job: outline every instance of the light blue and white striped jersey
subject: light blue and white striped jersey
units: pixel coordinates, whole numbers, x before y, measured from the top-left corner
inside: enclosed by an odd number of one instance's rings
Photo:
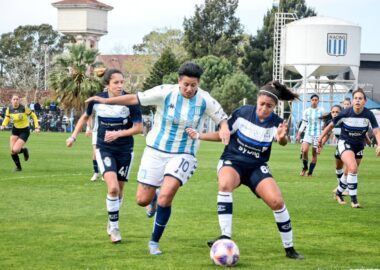
[[[323,128],[323,120],[319,118],[324,114],[324,109],[319,107],[315,108],[309,107],[303,113],[303,117],[302,119],[304,123],[302,124],[306,123],[305,134],[305,136],[317,136],[321,135]],[[303,127],[299,128],[302,129],[302,128]]]
[[[205,117],[209,116],[218,124],[227,117],[220,105],[208,92],[198,88],[196,95],[189,99],[183,97],[178,84],[174,85],[164,85],[158,86],[146,91],[136,93],[141,106],[147,106],[152,105],[156,106],[156,112],[154,118],[154,124],[151,130],[147,135],[146,142],[148,146],[161,151],[169,153],[186,153],[195,155],[199,146],[199,140],[192,140],[187,134],[185,129],[189,127],[200,131],[203,126]]]

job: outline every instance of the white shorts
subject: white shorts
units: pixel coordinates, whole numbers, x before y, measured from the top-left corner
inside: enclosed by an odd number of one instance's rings
[[[171,176],[179,180],[183,186],[193,174],[195,172],[197,165],[197,159],[193,156],[189,154],[175,154],[162,152],[149,147],[146,147],[142,156],[137,178],[139,183],[145,184],[156,187],[160,187],[163,182],[164,176]]]
[[[317,148],[318,146],[318,137],[319,139],[320,135],[317,136],[305,135],[303,139],[302,143],[309,143],[307,144],[312,145],[313,148]]]

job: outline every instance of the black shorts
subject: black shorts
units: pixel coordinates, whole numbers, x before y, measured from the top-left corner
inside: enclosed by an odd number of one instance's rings
[[[17,136],[25,142],[27,142],[28,139],[30,135],[30,131],[29,127],[23,128],[17,128],[13,127],[11,133],[13,136]]]
[[[133,160],[133,153],[124,153],[107,151],[100,149],[96,149],[96,158],[100,171],[103,176],[105,172],[116,172],[118,181],[128,181],[129,174],[131,169],[131,167]]]
[[[240,176],[240,183],[250,188],[253,193],[258,197],[259,197],[256,192],[257,185],[264,179],[269,177],[273,177],[270,171],[269,167],[266,163],[256,164],[253,166],[247,166],[247,164],[243,164],[229,160],[220,160],[218,164],[218,172],[223,166],[228,166],[234,168]]]
[[[342,154],[342,153],[346,151],[352,151],[355,155],[355,159],[357,159],[359,160],[363,158],[363,154],[364,146],[363,144],[350,144],[343,140],[339,140],[337,146],[337,151],[336,151],[340,158]]]

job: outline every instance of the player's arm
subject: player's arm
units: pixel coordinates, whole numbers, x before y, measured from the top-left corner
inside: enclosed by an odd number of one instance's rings
[[[88,135],[88,137],[92,135],[93,127],[93,118],[91,117],[89,117],[86,123],[86,129],[85,133],[87,137]]]
[[[132,136],[137,134],[141,134],[143,131],[143,123],[141,122],[135,122],[131,128],[123,130],[113,131],[107,131],[105,135],[104,141],[109,143],[110,142],[114,141],[119,138],[122,137]]]
[[[324,128],[322,133],[318,139],[318,147],[317,152],[320,152],[322,147],[323,147],[323,144],[324,138],[328,136],[328,134],[330,134],[335,125],[334,124],[332,121],[331,123]],[[328,138],[326,138],[325,143],[327,139]]]
[[[287,137],[288,127],[288,123],[286,121],[282,121],[284,122],[280,123],[277,129],[276,138],[277,141],[280,145],[285,146],[288,142]]]
[[[88,103],[91,102],[91,101],[104,104],[108,104],[127,105],[135,105],[139,104],[139,101],[136,94],[127,94],[129,95],[116,96],[118,97],[103,98],[98,96],[94,96],[89,98],[84,102]]]
[[[304,131],[307,126],[308,122],[307,120],[303,119],[301,123],[301,125],[296,135],[296,140],[297,142],[300,141],[300,137],[302,132]]]
[[[36,132],[39,132],[40,130],[40,128],[37,116],[36,115],[33,111],[31,111],[31,109],[29,114],[32,118],[34,123],[34,125]]]
[[[380,128],[375,128],[374,130],[373,128],[373,133],[376,139],[377,145],[375,152],[376,150],[376,155],[379,156],[380,156]]]
[[[196,139],[207,141],[221,141],[221,139],[218,132],[200,133],[195,130],[196,129],[190,128],[186,128],[186,131],[190,138],[194,140],[198,140]]]
[[[3,129],[7,127],[10,121],[10,117],[9,108],[7,108],[6,111],[5,117],[1,126],[1,129]]]
[[[73,132],[70,137],[66,140],[66,145],[69,147],[71,147],[76,140],[77,136],[82,129],[82,128],[84,125],[88,120],[90,116],[85,113],[80,117],[80,118],[77,123]]]

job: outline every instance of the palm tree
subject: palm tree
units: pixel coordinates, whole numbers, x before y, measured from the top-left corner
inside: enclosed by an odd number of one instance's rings
[[[97,50],[87,49],[83,43],[79,45],[70,45],[68,48],[68,52],[57,57],[53,65],[53,69],[49,76],[49,85],[55,92],[58,100],[62,106],[67,111],[73,109],[79,114],[83,111],[85,106],[84,101],[89,97],[102,90],[103,87],[100,82],[99,78],[93,75],[93,68],[100,63],[95,62],[98,54],[99,54]]]

